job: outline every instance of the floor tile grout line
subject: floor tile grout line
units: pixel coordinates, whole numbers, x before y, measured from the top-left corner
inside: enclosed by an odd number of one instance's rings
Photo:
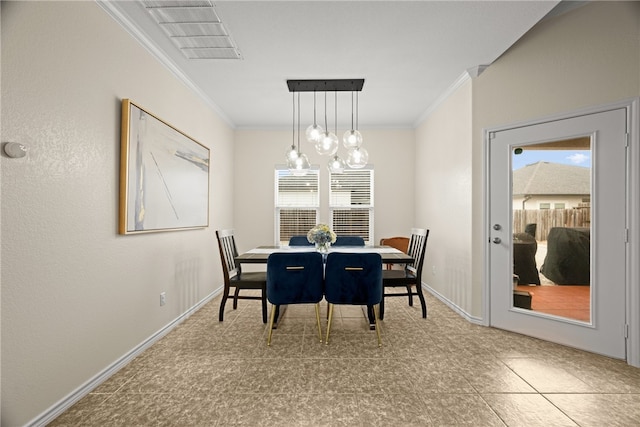
[[[467,395],[478,396],[494,416],[505,425],[506,421],[484,396],[491,395],[540,395],[571,421],[578,423],[558,406],[553,404],[548,397],[554,394],[565,395],[623,395],[640,396],[640,390],[634,394],[633,383],[628,384],[630,392],[620,393],[583,392],[579,393],[542,393],[506,362],[511,359],[521,360],[532,357],[521,352],[533,351],[533,358],[539,358],[548,352],[558,351],[557,356],[580,355],[581,364],[593,360],[593,366],[610,366],[609,362],[572,350],[524,337],[511,335],[503,331],[494,331],[490,329],[479,329],[472,325],[460,322],[458,318],[449,316],[447,310],[440,310],[429,300],[431,308],[427,319],[422,319],[419,313],[402,305],[393,306],[393,313],[399,317],[388,317],[383,324],[383,341],[389,340],[396,333],[398,338],[390,343],[402,345],[406,339],[422,341],[439,340],[431,350],[445,359],[454,355],[457,349],[471,349],[455,357],[457,367],[461,361],[469,365],[470,358],[480,355],[490,355],[492,359],[487,367],[496,362],[505,367],[520,381],[530,387],[533,392],[481,392],[477,385],[469,381],[468,373],[463,375],[471,392],[435,389],[429,394],[434,396]],[[274,352],[265,351],[266,343],[265,327],[256,335],[260,340],[248,344],[249,354],[234,353],[224,351],[205,357],[212,365],[221,364],[220,372],[231,366],[239,354],[243,360],[273,360],[276,366],[280,361],[295,360],[300,362],[295,365],[296,372],[304,373],[304,364],[324,363],[328,365],[336,361],[343,361],[345,366],[359,362],[393,371],[393,363],[413,362],[412,357],[401,357],[402,350],[390,346],[380,351],[370,346],[371,331],[350,330],[342,335],[343,343],[352,343],[367,351],[367,357],[351,354],[346,357],[341,357],[329,351],[319,357],[309,356],[311,337],[317,334],[315,323],[301,322],[302,333],[289,335],[290,344],[298,342],[288,350],[281,348]],[[167,363],[166,353],[205,340],[216,341],[222,345],[231,338],[234,331],[245,331],[249,336],[254,336],[253,328],[254,306],[246,306],[238,313],[228,316],[231,321],[220,327],[210,318],[204,317],[205,312],[211,317],[217,314],[214,309],[200,311],[204,314],[178,331],[161,344],[165,347],[151,354],[141,367],[145,369],[157,362]],[[140,374],[133,372],[103,403],[112,398]],[[432,357],[428,347],[418,346],[417,350],[425,361]],[[420,382],[410,377],[406,390],[419,390]],[[238,385],[250,372],[240,368],[241,375],[233,381]],[[363,393],[350,393],[358,397],[359,411],[362,411]],[[564,367],[569,374],[580,366],[576,362],[575,366],[568,365]],[[587,380],[591,374],[585,374],[575,378],[590,385]],[[625,370],[614,364],[609,369],[613,369],[621,375]],[[158,392],[137,394],[172,395],[176,394]],[[410,393],[400,392],[392,394],[400,396],[410,396]],[[215,419],[215,425],[221,425],[223,418]],[[208,347],[197,345],[199,351]],[[405,390],[404,385],[393,390]],[[525,347],[519,349],[518,342]],[[207,331],[214,331],[215,337]],[[506,341],[500,337],[510,337]],[[91,419],[83,417],[89,423]],[[402,328],[395,328],[404,323]],[[218,366],[213,370],[218,372]],[[231,392],[234,396],[240,394]]]

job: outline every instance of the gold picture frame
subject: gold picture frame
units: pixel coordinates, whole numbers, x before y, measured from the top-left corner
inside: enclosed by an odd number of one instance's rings
[[[122,99],[119,213],[119,234],[131,234],[204,228],[209,226],[209,175],[210,149],[128,99]]]

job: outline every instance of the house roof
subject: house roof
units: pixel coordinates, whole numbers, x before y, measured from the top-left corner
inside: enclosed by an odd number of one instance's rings
[[[513,171],[513,195],[565,195],[569,194],[584,195],[590,194],[590,168],[586,167],[568,165],[556,163],[540,161]]]

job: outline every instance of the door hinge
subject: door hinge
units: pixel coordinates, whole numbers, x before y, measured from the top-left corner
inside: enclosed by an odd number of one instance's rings
[[[628,148],[630,144],[630,133],[627,132],[625,135],[625,147]]]
[[[630,325],[626,324],[624,326],[624,337],[626,340],[629,336],[629,326]]]
[[[625,243],[629,243],[629,230],[627,227],[625,230]]]

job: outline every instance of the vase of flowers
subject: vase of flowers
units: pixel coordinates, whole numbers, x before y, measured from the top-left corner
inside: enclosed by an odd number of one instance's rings
[[[310,243],[314,243],[318,252],[327,253],[331,244],[335,242],[337,237],[335,233],[330,229],[328,225],[324,224],[319,224],[308,231],[307,235],[307,239]]]

